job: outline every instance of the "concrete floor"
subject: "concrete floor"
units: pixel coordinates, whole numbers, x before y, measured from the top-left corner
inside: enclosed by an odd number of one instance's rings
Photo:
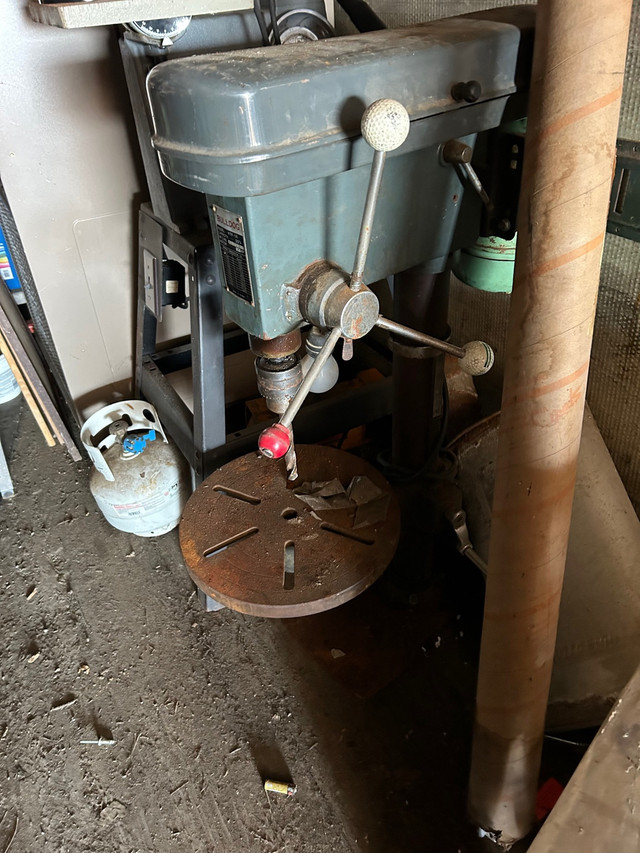
[[[423,577],[410,593],[393,571],[357,600],[326,615],[287,622],[245,617],[229,610],[209,615],[202,610],[184,568],[175,531],[159,539],[142,539],[111,529],[98,511],[87,488],[88,465],[71,463],[62,448],[46,449],[29,413],[22,415],[11,465],[17,497],[0,505],[2,524],[1,596],[3,612],[0,703],[0,852],[25,853],[48,849],[60,853],[242,851],[246,853],[357,851],[464,853],[496,849],[467,826],[464,810],[481,586],[470,567],[447,565],[434,583]],[[298,793],[292,798],[264,794],[264,777],[295,781]],[[456,600],[461,584],[467,590],[466,603]],[[81,743],[102,738],[113,744]]]

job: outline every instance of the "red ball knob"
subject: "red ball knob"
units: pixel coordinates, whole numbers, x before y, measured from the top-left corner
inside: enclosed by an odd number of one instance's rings
[[[259,449],[263,456],[270,459],[278,459],[284,457],[288,450],[291,444],[292,438],[291,430],[279,423],[277,423],[265,429],[260,435],[258,443]]]

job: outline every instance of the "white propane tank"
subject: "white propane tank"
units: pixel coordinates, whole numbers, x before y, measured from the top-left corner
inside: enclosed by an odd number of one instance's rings
[[[143,401],[132,400],[109,405],[94,413],[84,424],[81,430],[81,438],[94,466],[90,476],[90,490],[106,520],[117,529],[145,537],[162,535],[177,526],[190,491],[190,471],[186,461],[164,432],[154,407]]]

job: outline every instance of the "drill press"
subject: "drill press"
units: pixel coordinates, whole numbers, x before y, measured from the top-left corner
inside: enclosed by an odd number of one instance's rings
[[[379,576],[393,555],[399,534],[399,511],[389,485],[371,466],[338,450],[294,446],[293,421],[309,392],[327,386],[327,367],[341,338],[343,359],[350,359],[353,343],[377,327],[389,332],[403,358],[450,352],[471,375],[486,372],[494,360],[489,346],[477,340],[462,348],[380,314],[378,299],[368,284],[416,268],[424,280],[444,272],[451,250],[474,242],[483,221],[496,219],[495,205],[470,162],[479,136],[524,113],[523,54],[531,46],[532,10],[521,7],[296,46],[221,53],[166,62],[149,73],[147,85],[155,129],[153,140],[165,176],[206,196],[227,315],[249,334],[260,389],[279,420],[260,434],[259,451],[223,466],[197,489],[184,512],[180,540],[191,577],[207,594],[229,606],[258,615],[283,616],[322,611],[358,594]],[[364,480],[387,513],[359,528],[357,503],[350,496]],[[319,511],[312,501],[301,501],[300,485],[322,488],[337,481],[346,495]],[[299,356],[301,329],[311,325],[304,375]],[[408,279],[396,276],[396,291]]]

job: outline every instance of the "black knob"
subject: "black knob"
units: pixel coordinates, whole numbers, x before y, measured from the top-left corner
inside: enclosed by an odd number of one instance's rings
[[[460,82],[454,84],[451,90],[451,96],[457,101],[464,101],[468,103],[473,103],[478,100],[482,92],[481,84],[476,80],[470,80],[472,81]]]

